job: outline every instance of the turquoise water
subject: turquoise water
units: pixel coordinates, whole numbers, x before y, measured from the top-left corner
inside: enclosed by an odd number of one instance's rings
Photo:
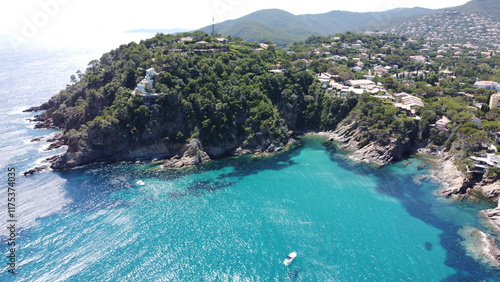
[[[500,281],[500,273],[471,258],[462,234],[469,226],[491,233],[478,216],[478,211],[493,206],[486,202],[452,202],[433,194],[440,186],[425,178],[429,165],[423,168],[424,161],[414,158],[382,168],[354,164],[344,159],[345,155],[323,144],[324,138],[308,135],[291,149],[271,157],[260,158],[242,157],[214,161],[202,167],[186,171],[159,171],[150,164],[97,165],[65,172],[49,171],[17,179],[19,231],[17,241],[17,275],[8,274],[5,262],[0,260],[0,281],[378,281]],[[0,120],[0,165],[3,171],[13,166],[19,172],[41,164],[42,159],[55,153],[42,151],[47,146],[46,139],[55,130],[34,130],[33,125],[26,121],[33,113],[22,113],[22,109],[39,104],[53,95],[69,81],[69,75],[94,58],[83,50],[20,50],[10,53],[1,48],[0,58],[4,64],[0,70],[0,93],[6,97]],[[3,185],[0,195],[1,242],[6,242],[6,193]],[[299,253],[297,258],[288,268],[281,263],[286,255],[293,251]],[[24,76],[12,75],[19,68],[27,70]],[[29,142],[40,135],[46,138],[40,142]],[[4,256],[8,254],[7,244],[1,243]],[[135,185],[138,180],[145,181],[145,186]],[[50,75],[44,70],[51,64]]]
[[[62,212],[40,219],[39,224],[27,232],[21,258],[26,262],[19,270],[20,281],[55,281],[60,280],[83,281],[105,281],[109,280],[132,281],[150,280],[163,281],[223,281],[227,280],[280,281],[288,279],[303,281],[437,281],[489,276],[487,269],[462,254],[456,242],[442,241],[458,237],[452,234],[458,226],[451,222],[445,222],[433,215],[432,205],[439,204],[437,199],[430,203],[426,202],[428,190],[437,188],[430,182],[415,183],[415,176],[425,172],[418,169],[419,160],[413,159],[403,168],[398,164],[382,169],[350,164],[337,158],[337,154],[322,145],[324,138],[306,137],[296,148],[276,156],[260,159],[246,157],[217,161],[205,167],[186,172],[161,172],[147,165],[129,165],[99,166],[57,174],[66,180],[64,188],[71,203]],[[281,263],[291,250],[300,254],[288,268]],[[145,182],[144,187],[134,184],[139,179]],[[454,255],[460,255],[460,262],[454,261]]]

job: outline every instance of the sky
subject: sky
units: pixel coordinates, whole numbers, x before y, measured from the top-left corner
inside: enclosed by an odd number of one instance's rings
[[[421,7],[434,9],[458,6],[464,4],[470,0],[350,0],[346,1],[332,0],[314,0],[302,1],[280,0],[160,0],[135,1],[101,0],[25,0],[21,1],[1,1],[0,6],[0,34],[9,34],[18,41],[30,41],[44,39],[70,40],[77,34],[87,32],[121,32],[140,28],[155,29],[197,29],[211,24],[213,19],[217,22],[238,18],[258,10],[276,8],[284,10],[296,15],[303,14],[325,13],[334,10],[338,10],[358,12],[381,11],[404,7]]]

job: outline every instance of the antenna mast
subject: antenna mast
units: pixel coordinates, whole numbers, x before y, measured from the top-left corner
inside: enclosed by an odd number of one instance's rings
[[[212,31],[212,32],[211,36],[214,37],[215,35],[215,22],[213,17]]]

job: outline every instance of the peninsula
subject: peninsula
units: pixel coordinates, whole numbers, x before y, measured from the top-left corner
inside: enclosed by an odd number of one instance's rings
[[[210,159],[240,153],[277,151],[282,149],[296,133],[308,131],[330,131],[334,139],[353,151],[357,159],[382,165],[399,160],[416,151],[443,156],[460,177],[443,194],[465,194],[469,188],[486,187],[484,195],[496,199],[500,193],[497,180],[500,173],[497,151],[499,147],[500,111],[498,100],[500,87],[499,55],[497,50],[484,49],[470,44],[440,44],[389,34],[368,35],[347,33],[330,36],[312,36],[302,43],[279,47],[271,43],[246,42],[240,38],[210,36],[202,31],[174,35],[158,34],[149,40],[124,45],[89,63],[87,70],[72,79],[72,84],[42,105],[29,110],[44,110],[35,119],[38,127],[62,128],[63,132],[53,140],[53,147],[68,145],[65,153],[51,160],[53,169],[62,170],[93,163],[161,159],[167,160],[165,167],[182,167],[203,163]]]

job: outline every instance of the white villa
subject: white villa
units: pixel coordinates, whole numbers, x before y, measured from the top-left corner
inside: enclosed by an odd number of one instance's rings
[[[132,93],[132,95],[139,95],[143,97],[144,99],[145,104],[149,105],[151,102],[157,98],[158,94],[154,93],[152,93],[154,80],[154,76],[156,75],[154,68],[150,68],[146,70],[146,74],[145,78],[140,81]]]
[[[491,154],[484,154],[480,156],[482,157],[473,157],[475,156],[470,157],[471,159],[475,161],[474,167],[471,170],[468,166],[467,168],[469,172],[480,173],[485,173],[489,168],[494,167],[500,167],[500,157],[499,155]]]
[[[135,94],[144,95],[149,94],[153,87],[153,78],[156,73],[154,69],[155,68],[151,68],[146,70],[146,74],[145,78],[138,83],[135,89],[132,93],[134,96]]]

